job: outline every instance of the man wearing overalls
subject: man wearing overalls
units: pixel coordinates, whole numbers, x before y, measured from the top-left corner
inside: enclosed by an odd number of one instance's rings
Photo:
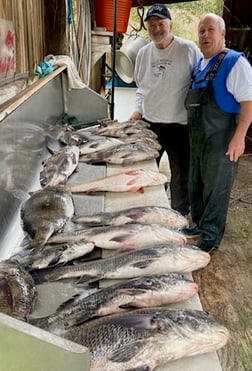
[[[199,235],[199,248],[210,253],[219,246],[224,234],[230,195],[238,163],[239,157],[244,153],[246,133],[252,121],[252,67],[242,53],[225,48],[225,23],[223,19],[215,14],[209,13],[202,17],[199,23],[198,29],[199,45],[203,55],[195,69],[191,86],[186,101],[186,107],[188,111],[188,122],[190,134],[190,184],[189,182],[192,221],[195,223],[195,227],[183,230],[187,237]]]

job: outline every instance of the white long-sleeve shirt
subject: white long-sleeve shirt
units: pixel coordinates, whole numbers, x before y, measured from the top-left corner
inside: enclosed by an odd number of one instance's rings
[[[176,123],[187,124],[187,112],[184,105],[185,98],[189,88],[191,79],[191,71],[201,56],[200,52],[196,45],[191,41],[175,36],[171,44],[166,49],[157,49],[153,41],[141,48],[138,53],[136,58],[134,79],[137,85],[135,110],[141,113],[148,120],[152,122],[171,123]]]

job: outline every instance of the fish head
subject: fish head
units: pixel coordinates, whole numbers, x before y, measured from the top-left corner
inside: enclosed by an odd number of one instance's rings
[[[169,214],[168,223],[171,227],[172,226],[177,229],[180,230],[187,227],[188,225],[188,219],[177,211],[172,209],[171,208],[172,212]]]
[[[163,347],[171,347],[171,339],[175,347],[180,346],[180,357],[184,356],[188,354],[192,355],[201,354],[218,350],[227,344],[230,335],[228,329],[224,326],[216,321],[212,315],[202,310],[157,310],[157,312],[153,314],[153,321],[157,323],[155,328],[159,328],[159,332],[166,335],[167,341],[163,340]]]
[[[184,267],[183,272],[183,273],[188,272],[192,272],[197,269],[202,268],[208,265],[210,261],[211,257],[209,253],[203,251],[196,246],[187,244],[183,246],[182,245],[169,247],[165,247],[170,253],[170,259],[172,259],[174,263],[174,267],[176,267],[178,262]]]

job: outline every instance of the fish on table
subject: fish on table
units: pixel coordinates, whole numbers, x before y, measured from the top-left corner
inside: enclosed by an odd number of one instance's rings
[[[106,135],[106,133],[115,131],[119,130],[124,131],[133,128],[141,129],[145,129],[150,127],[150,124],[144,121],[140,120],[130,121],[126,121],[120,122],[116,120],[113,121],[109,122],[108,122],[93,130],[92,133],[96,135]]]
[[[74,215],[74,206],[71,193],[63,186],[59,186],[55,187],[49,187],[33,192],[27,200],[25,200],[21,206],[21,216],[22,226],[25,232],[27,232],[32,240],[28,246],[28,248],[38,247],[43,247],[54,233],[62,229],[65,225]]]
[[[158,151],[160,151],[162,147],[161,146],[157,140],[157,139],[152,138],[147,136],[143,136],[138,134],[134,135],[131,135],[121,139],[122,142],[128,144],[126,143],[139,144],[144,146],[148,146],[148,148],[152,148]]]
[[[53,154],[46,160],[42,162],[43,168],[40,173],[40,183],[42,187],[62,185],[66,184],[68,179],[76,169],[78,165],[79,161],[79,148],[76,146],[65,146]]]
[[[63,334],[64,338],[85,346],[89,349],[91,358],[90,371],[105,370],[103,371],[154,370],[159,366],[165,366],[169,369],[168,362],[183,358],[215,351],[225,346],[229,339],[229,332],[227,328],[215,320],[210,314],[200,310],[176,310],[154,307],[156,308],[138,309],[126,313],[114,314],[89,321],[70,329]]]
[[[97,192],[144,192],[144,187],[153,186],[164,185],[167,181],[167,177],[163,174],[157,171],[148,170],[142,169],[138,169],[134,170],[131,170],[108,176],[77,184],[71,184],[67,186],[68,190],[73,193],[80,193],[84,192],[88,193]]]
[[[124,143],[123,141],[116,138],[113,138],[101,136],[99,138],[95,138],[84,144],[79,146],[79,150],[80,156],[90,154],[92,153],[110,150]]]
[[[153,139],[157,139],[157,134],[155,133],[151,130],[140,125],[136,125],[132,124],[133,125],[127,125],[129,126],[124,128],[116,127],[107,127],[99,129],[98,129],[92,134],[99,135],[103,135],[109,137],[120,138],[125,138],[131,135],[140,135],[152,138]]]
[[[144,308],[154,306],[162,306],[183,301],[188,299],[197,293],[198,289],[198,285],[180,274],[171,274],[167,275],[158,275],[136,278],[121,282],[99,290],[87,296],[85,292],[81,292],[60,305],[54,313],[48,316],[40,318],[34,318],[30,320],[31,324],[57,334],[63,333],[67,329],[96,317],[104,316],[136,308]]]
[[[21,265],[16,262],[8,260],[0,261],[0,311],[15,318],[26,321],[28,320],[29,316],[33,309],[37,298],[37,291],[36,286],[32,277]]]
[[[138,143],[126,143],[118,146],[112,149],[105,151],[95,152],[88,154],[80,156],[79,161],[86,163],[99,163],[103,162],[109,164],[119,165],[124,166],[128,166],[133,164],[137,162],[145,161],[155,159],[159,157],[159,153],[156,149],[142,145]]]
[[[72,221],[76,223],[89,226],[110,225],[121,225],[134,222],[146,224],[162,224],[173,229],[182,229],[188,225],[188,220],[178,212],[170,207],[154,206],[139,206],[118,210],[120,211],[108,212],[104,212],[92,214],[84,215],[79,215],[72,218]]]
[[[197,247],[192,245],[187,245],[183,246],[167,246],[153,247],[137,250],[131,252],[118,254],[105,258],[91,261],[56,267],[52,269],[44,269],[31,272],[34,279],[37,284],[45,282],[51,282],[71,278],[79,278],[78,282],[87,283],[94,282],[103,279],[128,279],[145,276],[166,274],[171,273],[189,273],[207,266],[210,261],[210,255]]]
[[[39,247],[35,247],[30,249],[26,249],[22,250],[16,254],[11,256],[9,259],[13,261],[16,261],[23,267],[27,270],[41,269],[49,267],[55,267],[56,265],[65,264],[75,259],[77,259],[91,252],[95,247],[94,243],[84,240],[80,240],[76,242],[75,241],[58,245],[45,245],[43,249]]]
[[[173,230],[166,226],[161,224],[152,224],[131,223],[115,226],[102,226],[94,227],[67,232],[59,233],[49,238],[48,243],[53,244],[65,243],[82,239],[94,243],[96,247],[111,250],[123,251],[139,249],[153,246],[170,245],[182,245],[186,244],[187,240],[185,235],[179,231]]]

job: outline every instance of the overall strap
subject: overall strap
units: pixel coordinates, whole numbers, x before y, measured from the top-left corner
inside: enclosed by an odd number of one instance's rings
[[[212,70],[208,74],[208,80],[211,81],[213,80],[218,70],[218,69],[222,62],[224,58],[228,51],[228,49],[224,49],[219,55]]]

